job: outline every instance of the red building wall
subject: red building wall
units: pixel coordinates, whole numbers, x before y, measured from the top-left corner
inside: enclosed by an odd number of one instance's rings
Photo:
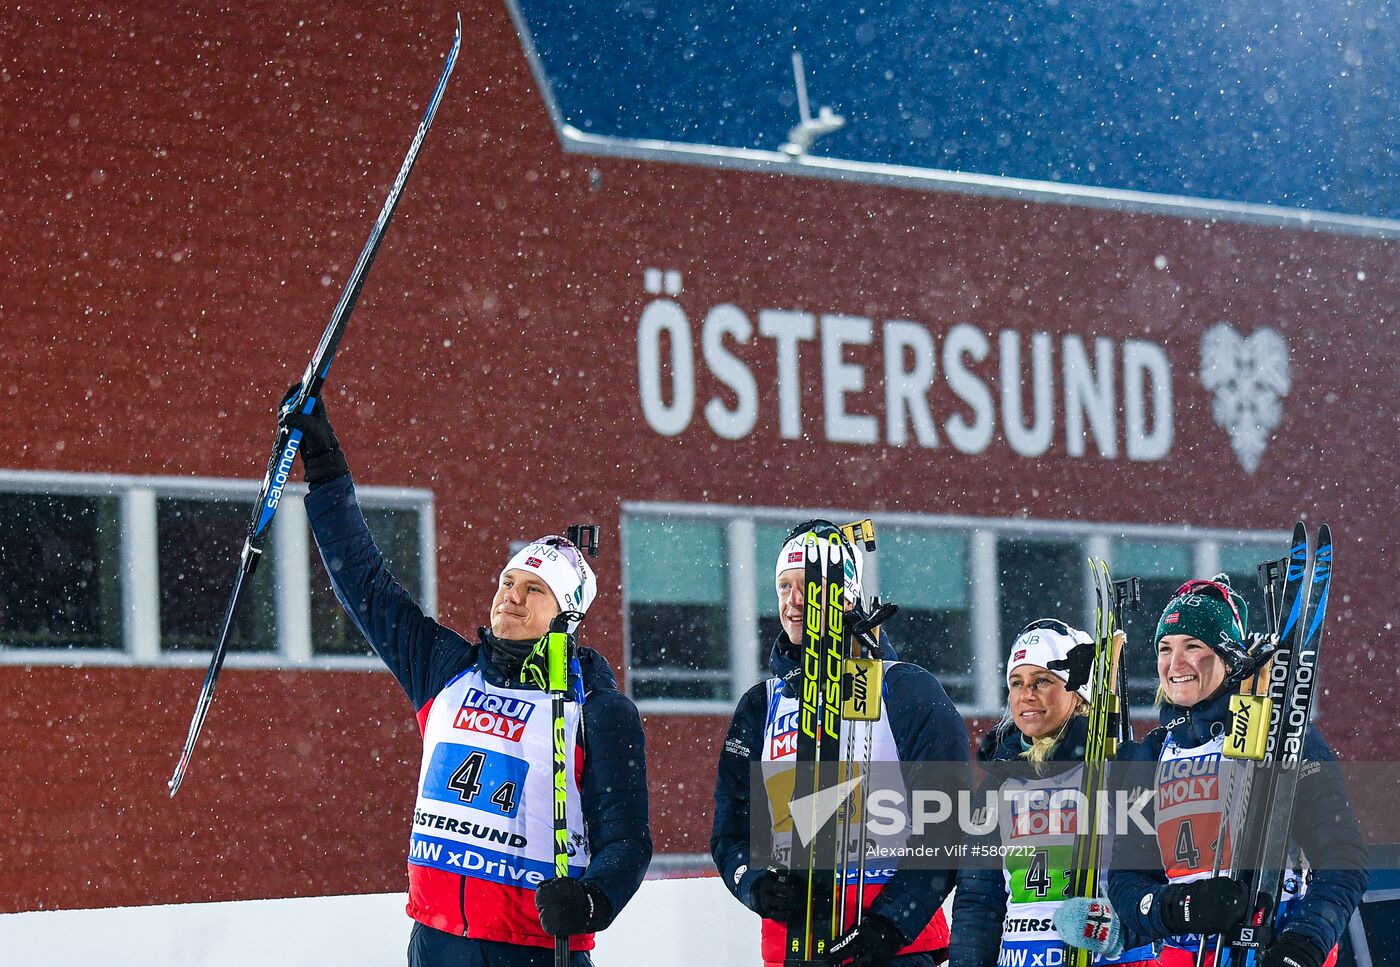
[[[563,153],[504,7],[484,1],[465,10],[463,55],[338,358],[327,402],[359,482],[431,488],[437,505],[439,608],[444,623],[469,631],[481,620],[508,542],[580,518],[617,525],[623,500],[858,506],[876,510],[1286,530],[1300,509],[1338,529],[1338,589],[1331,620],[1347,652],[1328,670],[1322,720],[1337,747],[1362,757],[1394,726],[1382,698],[1397,684],[1389,637],[1391,568],[1382,547],[1396,497],[1396,243],[1359,237]],[[399,163],[450,39],[455,7],[253,2],[233,8],[200,3],[94,4],[78,15],[29,4],[0,13],[0,157],[1,452],[5,469],[252,478],[261,475],[280,391],[299,377]],[[9,910],[400,890],[417,739],[407,703],[388,674],[226,670],[191,776],[176,800],[164,790],[199,686],[197,669],[0,666],[0,749],[11,775],[0,803],[0,909]],[[1164,461],[1014,455],[999,435],[985,452],[826,443],[819,432],[822,401],[815,377],[801,396],[808,441],[780,438],[772,350],[737,347],[760,387],[759,421],[743,440],[720,440],[697,412],[708,398],[729,393],[699,364],[696,419],[675,438],[654,433],[639,407],[636,336],[647,267],[681,271],[680,303],[695,330],[714,305],[795,309],[925,323],[939,339],[952,325],[1149,341],[1192,360],[1204,325],[1274,326],[1292,346],[1296,381],[1258,474],[1243,473],[1196,380],[1174,380],[1176,443]],[[706,850],[712,775],[723,718],[648,715],[655,833],[661,852]],[[619,563],[613,546],[597,561],[602,596],[588,639],[623,672]],[[847,400],[853,412],[882,413],[879,345],[846,353],[866,370],[866,389]],[[962,405],[940,381],[928,398],[940,422]],[[790,467],[816,458],[829,470],[800,482]],[[821,370],[814,342],[799,357],[804,373]]]

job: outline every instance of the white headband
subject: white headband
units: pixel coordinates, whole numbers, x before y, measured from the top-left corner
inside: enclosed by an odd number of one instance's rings
[[[551,590],[561,611],[586,612],[596,596],[596,579],[583,554],[572,544],[562,538],[546,537],[533,542],[513,556],[502,571],[499,580],[503,580],[507,571],[517,569],[537,574]],[[574,632],[579,622],[571,619],[568,630]]]
[[[775,573],[775,583],[780,579],[783,572],[795,568],[805,568],[806,539],[810,531],[806,531],[793,537],[784,543],[777,557]],[[852,546],[849,542],[842,540],[842,546],[847,550],[846,559],[847,565],[846,584],[852,595],[859,597],[862,588],[863,556],[859,547]],[[818,537],[819,542],[828,541],[828,537]],[[851,572],[852,553],[853,551],[854,573]]]

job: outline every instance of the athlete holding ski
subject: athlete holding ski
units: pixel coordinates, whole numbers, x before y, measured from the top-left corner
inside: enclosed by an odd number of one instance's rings
[[[1201,942],[1208,940],[1204,963],[1211,965],[1217,936],[1242,923],[1252,900],[1238,878],[1215,873],[1230,866],[1230,835],[1221,835],[1223,781],[1196,784],[1199,794],[1166,797],[1167,777],[1180,774],[1222,776],[1222,753],[1231,724],[1230,701],[1235,685],[1254,672],[1268,649],[1254,636],[1246,637],[1246,605],[1223,574],[1211,580],[1187,582],[1163,611],[1156,630],[1162,725],[1119,757],[1155,763],[1158,779],[1153,821],[1157,837],[1130,836],[1119,839],[1108,889],[1111,909],[1098,900],[1098,914],[1112,919],[1105,941],[1091,948],[1112,950],[1122,933],[1165,940],[1162,967],[1191,967]],[[1265,967],[1318,967],[1335,962],[1337,942],[1365,890],[1367,855],[1333,753],[1317,729],[1309,726],[1303,739],[1296,808],[1290,819],[1293,838],[1287,869],[1302,871],[1286,878],[1277,933],[1258,960]],[[1084,947],[1082,923],[1065,918],[1056,922],[1067,942]],[[1216,861],[1215,846],[1223,839],[1228,845],[1220,863]],[[1308,871],[1297,855],[1300,846],[1307,859]]]
[[[797,743],[793,741],[802,673],[799,662],[806,609],[803,558],[809,542],[825,550],[826,542],[840,540],[829,522],[813,521],[793,529],[779,551],[774,575],[782,630],[768,659],[771,677],[748,690],[738,704],[720,755],[710,851],[723,879],[736,898],[762,917],[762,955],[765,965],[781,965],[788,955],[789,929],[799,929],[808,898],[806,876],[793,869],[751,865],[750,811],[763,811],[756,821],[769,823],[776,853],[789,855],[795,847],[791,816],[774,817],[773,808],[786,810],[787,803],[750,803],[750,769],[759,762],[796,762]],[[890,859],[865,880],[863,917],[852,927],[859,887],[847,885],[847,931],[826,954],[830,963],[875,967],[889,963],[933,966],[947,958],[948,929],[940,907],[952,886],[952,870],[915,868]],[[969,754],[965,724],[934,675],[914,664],[897,662],[887,638],[880,635],[884,652],[881,714],[871,729],[872,759],[877,762],[948,762],[961,772]],[[846,545],[841,552],[855,557],[854,582],[847,582],[847,592],[858,599],[862,558],[857,548]]]
[[[572,636],[596,595],[596,580],[580,549],[563,537],[544,537],[515,554],[502,570],[486,628],[471,642],[427,616],[389,573],[359,510],[345,455],[319,402],[310,414],[289,414],[285,423],[303,433],[300,451],[310,492],[306,499],[308,518],[336,594],[346,612],[409,695],[424,739],[410,847],[408,914],[414,921],[408,956],[409,967],[477,967],[551,964],[556,937],[569,937],[573,967],[589,964],[594,932],[606,928],[639,887],[651,856],[643,733],[636,706],[620,692],[607,660],[588,648],[577,648],[562,730],[567,752],[566,792],[569,877],[554,878],[553,728],[550,695],[529,680],[527,667],[557,618]]]
[[[1089,722],[1090,682],[1070,691],[1070,651],[1095,647],[1092,636],[1057,619],[1045,618],[1030,623],[1013,642],[1007,664],[1008,705],[1006,715],[982,740],[977,753],[988,778],[972,801],[981,804],[989,791],[998,793],[998,826],[983,836],[969,837],[971,846],[1010,847],[978,850],[975,855],[1004,855],[1004,870],[965,864],[959,872],[953,906],[951,967],[995,967],[999,964],[1059,964],[1064,944],[1053,928],[1053,917],[1068,899],[1071,880],[1067,866],[1073,855],[1076,826],[1073,810],[1056,805],[1081,787]],[[1155,965],[1155,951],[1149,943],[1095,962],[1099,964]],[[1053,813],[1061,822],[1054,826],[1036,821]]]

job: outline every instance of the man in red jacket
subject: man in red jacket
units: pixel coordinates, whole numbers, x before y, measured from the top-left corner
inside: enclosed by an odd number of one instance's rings
[[[427,616],[390,574],[359,509],[345,457],[319,402],[312,414],[287,416],[287,424],[303,432],[301,452],[310,492],[305,500],[310,524],[338,600],[409,696],[424,740],[409,849],[409,915],[415,921],[409,948],[409,967],[510,967],[551,964],[555,936],[569,936],[572,967],[587,967],[595,930],[605,929],[636,891],[652,856],[643,734],[636,707],[619,689],[605,658],[586,648],[578,649],[565,716],[569,769],[567,776],[569,877],[553,878],[553,723],[550,697],[523,676],[524,661],[561,610],[583,616],[596,594],[596,581],[582,553],[563,537],[543,537],[516,554],[502,570],[490,612],[490,628],[480,628],[473,643]]]
[[[805,885],[792,870],[752,865],[750,853],[750,822],[769,821],[775,844],[791,836],[791,817],[770,815],[770,803],[750,803],[750,770],[760,763],[796,761],[794,734],[798,703],[793,685],[800,688],[799,649],[804,627],[803,550],[808,533],[829,534],[835,528],[826,521],[812,521],[794,528],[778,553],[774,576],[778,608],[783,630],[773,645],[768,668],[773,676],[753,686],[739,701],[722,749],[718,770],[710,851],[724,882],[737,899],[762,917],[762,953],[765,964],[778,965],[784,961],[788,929],[805,905]],[[863,967],[932,967],[947,958],[948,928],[940,907],[953,885],[952,869],[902,867],[894,860],[866,880],[864,919],[833,945],[834,963]],[[964,721],[934,676],[917,665],[897,661],[888,639],[882,637],[884,664],[881,718],[872,727],[872,762],[953,762],[952,768],[966,770],[970,746]],[[855,917],[855,885],[848,886],[849,921]],[[859,597],[859,563],[850,593]]]

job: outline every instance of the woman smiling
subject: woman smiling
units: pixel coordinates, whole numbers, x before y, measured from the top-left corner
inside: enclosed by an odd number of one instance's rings
[[[1108,887],[1112,930],[1165,941],[1160,957],[1162,967],[1189,967],[1193,963],[1212,964],[1216,938],[1242,922],[1251,899],[1239,879],[1217,873],[1232,864],[1230,827],[1222,821],[1224,743],[1232,721],[1229,700],[1237,685],[1260,668],[1269,642],[1246,634],[1247,610],[1224,574],[1183,585],[1161,613],[1155,634],[1162,724],[1139,744],[1126,747],[1119,756],[1155,764],[1158,779],[1152,813],[1155,835],[1121,839]],[[1332,751],[1314,726],[1308,728],[1304,741],[1288,869],[1276,923],[1278,933],[1256,962],[1265,967],[1322,967],[1336,962],[1336,945],[1365,889],[1367,855]],[[1079,939],[1080,924],[1061,924],[1067,943]],[[1202,778],[1187,787],[1164,778],[1185,775]],[[1201,960],[1195,959],[1202,943],[1207,949]]]
[[[950,967],[990,967],[1008,963],[1043,964],[1063,963],[1064,945],[1052,926],[1053,916],[1068,898],[1076,826],[1073,806],[1060,805],[1066,794],[1079,791],[1088,730],[1089,688],[1068,689],[1068,655],[1074,648],[1094,648],[1091,636],[1056,619],[1044,618],[1029,624],[1014,641],[1007,662],[1008,707],[1004,717],[982,742],[977,756],[989,778],[975,801],[982,802],[988,791],[1000,791],[998,827],[971,844],[970,856],[1004,855],[1003,869],[966,867],[960,871],[954,901]],[[1148,964],[1155,959],[1151,946],[1120,952],[1099,964]]]

